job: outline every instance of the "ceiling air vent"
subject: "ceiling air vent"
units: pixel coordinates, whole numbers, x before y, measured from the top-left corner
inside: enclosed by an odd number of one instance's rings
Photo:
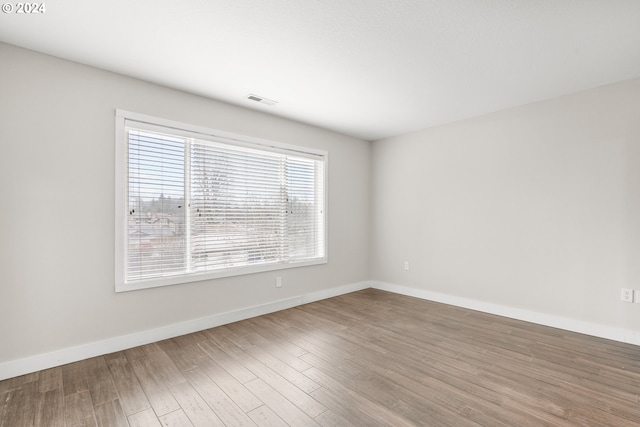
[[[246,98],[253,101],[268,105],[273,105],[277,104],[277,101],[272,100],[253,94],[249,94]]]

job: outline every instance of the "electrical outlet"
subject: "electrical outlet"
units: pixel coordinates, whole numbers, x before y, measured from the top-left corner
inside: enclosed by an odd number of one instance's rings
[[[634,293],[633,289],[623,288],[621,290],[621,298],[620,296],[621,301],[626,302],[633,302],[634,300]]]
[[[406,261],[404,263],[404,269],[405,271],[409,271],[409,263],[410,262]]]
[[[276,279],[276,288],[280,288],[282,285],[282,280],[281,276],[277,276]]]

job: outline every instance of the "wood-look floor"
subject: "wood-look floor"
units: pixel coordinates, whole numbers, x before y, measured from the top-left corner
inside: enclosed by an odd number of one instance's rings
[[[497,426],[640,426],[640,347],[634,346],[370,289],[236,323],[7,380],[0,382],[0,427],[37,426],[316,426],[461,426],[474,425]]]

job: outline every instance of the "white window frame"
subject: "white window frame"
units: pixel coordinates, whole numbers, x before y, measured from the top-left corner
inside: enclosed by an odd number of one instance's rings
[[[328,263],[328,217],[327,213],[328,197],[328,152],[321,150],[230,133],[128,111],[117,109],[115,113],[116,130],[115,135],[115,292],[122,292],[234,276],[315,265]],[[128,153],[127,122],[135,122],[136,127],[145,130],[166,132],[173,129],[181,136],[190,135],[199,139],[243,147],[295,155],[305,155],[321,158],[324,169],[322,223],[323,232],[321,236],[324,252],[323,256],[309,260],[296,261],[287,263],[261,264],[238,267],[213,271],[181,274],[174,276],[127,282],[126,277],[128,219],[127,215],[128,209]]]

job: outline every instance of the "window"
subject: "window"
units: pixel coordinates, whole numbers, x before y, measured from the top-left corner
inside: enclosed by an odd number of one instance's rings
[[[233,135],[118,110],[116,119],[116,291],[124,291],[326,262],[326,229],[325,174],[327,156],[325,152]]]

